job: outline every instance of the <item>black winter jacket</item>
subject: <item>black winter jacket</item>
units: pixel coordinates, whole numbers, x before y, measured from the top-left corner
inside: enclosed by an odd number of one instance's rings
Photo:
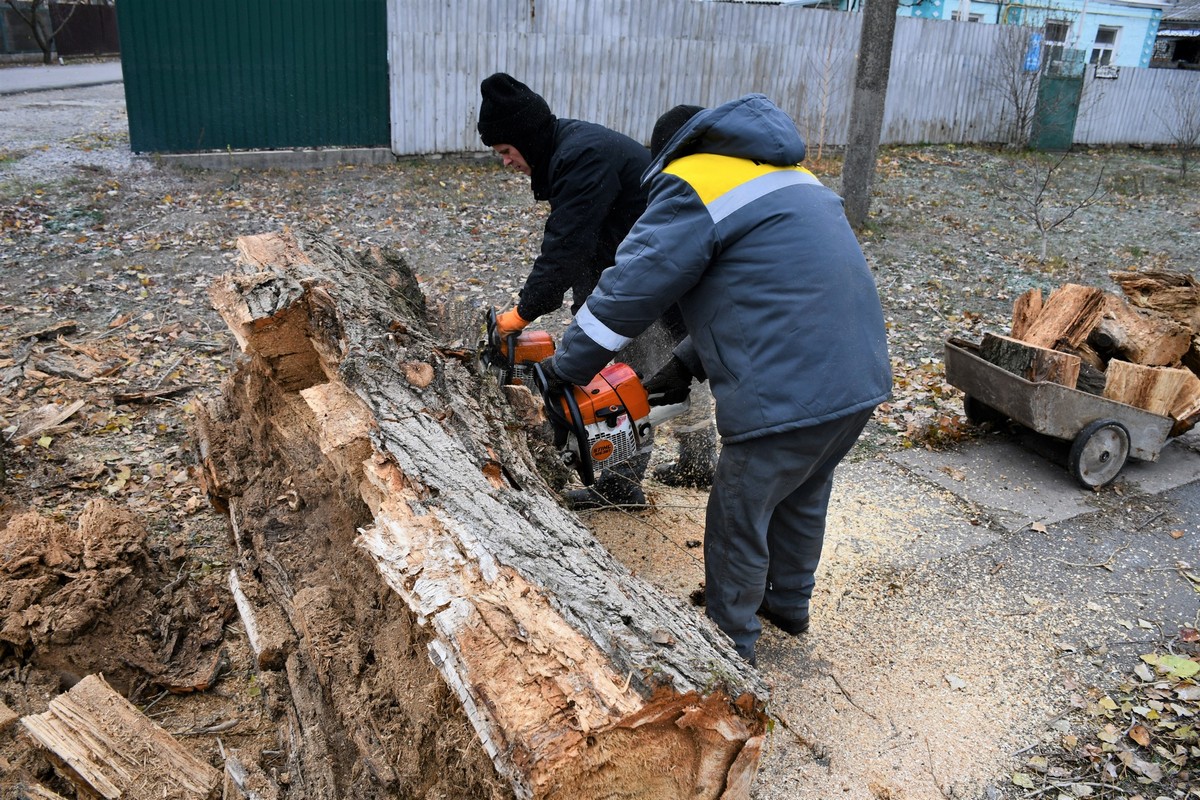
[[[573,290],[572,312],[579,308],[594,288],[602,271],[614,263],[616,248],[645,209],[648,195],[640,180],[651,159],[648,150],[633,139],[597,124],[571,119],[557,119],[549,165],[534,167],[532,186],[535,199],[550,202],[550,214],[546,222],[541,250],[523,287],[517,308],[521,317],[529,322],[560,307],[567,290]]]

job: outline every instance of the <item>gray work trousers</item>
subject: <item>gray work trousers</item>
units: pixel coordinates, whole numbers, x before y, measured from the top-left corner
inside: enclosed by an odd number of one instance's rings
[[[762,627],[755,614],[763,603],[775,614],[792,620],[807,616],[821,554],[834,469],[855,443],[873,412],[868,410],[829,422],[732,444],[723,443],[708,504],[704,545],[706,613],[733,641],[740,655],[750,660]]]

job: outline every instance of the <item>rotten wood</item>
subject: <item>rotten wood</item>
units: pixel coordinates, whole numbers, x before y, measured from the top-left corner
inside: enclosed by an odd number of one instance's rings
[[[1084,343],[1095,326],[1103,307],[1104,292],[1098,289],[1075,284],[1067,284],[1052,292],[1036,318],[1020,338],[1027,343],[1050,349],[1077,348]]]
[[[32,780],[27,779],[18,782],[13,788],[15,795],[15,800],[68,800],[61,795]]]
[[[283,672],[270,684],[291,697],[282,710],[292,730],[289,769],[310,798],[413,793],[410,775],[394,765],[416,759],[438,772],[478,752],[514,798],[748,798],[767,728],[765,683],[734,652],[729,641],[695,609],[635,577],[560,503],[543,476],[539,445],[516,420],[529,418],[527,406],[513,414],[499,389],[429,335],[415,281],[401,260],[382,252],[353,256],[326,239],[299,232],[240,238],[241,273],[217,280],[209,294],[247,356],[218,400],[200,415],[206,483],[218,507],[228,508],[239,551],[238,580],[274,602],[290,638]],[[419,652],[439,675],[453,707],[420,710],[443,730],[468,720],[475,745],[398,751],[395,731],[407,710],[363,700],[366,687],[402,698],[410,690]],[[358,528],[356,556],[342,532],[345,522]],[[382,658],[406,665],[403,671],[379,667]],[[383,649],[388,632],[405,644]],[[285,494],[282,475],[295,480]]]
[[[1111,272],[1110,276],[1134,305],[1146,309],[1152,309],[1167,315],[1196,334],[1200,334],[1200,283],[1189,273],[1162,270],[1142,272]]]
[[[47,712],[22,718],[23,729],[48,751],[57,771],[86,795],[127,800],[150,800],[164,797],[210,800],[218,794],[221,774],[196,756],[117,693],[100,676],[92,675],[83,679],[69,691],[51,700]]]
[[[34,410],[21,420],[18,429],[12,436],[13,440],[20,444],[30,445],[41,436],[55,431],[72,416],[86,405],[86,401],[78,400],[66,405],[50,404]]]
[[[9,708],[0,700],[0,731],[4,731],[18,719],[18,715]]]
[[[984,335],[979,352],[983,359],[1031,382],[1049,382],[1075,388],[1080,373],[1081,361],[1078,356],[1028,344],[1015,339],[988,333]]]

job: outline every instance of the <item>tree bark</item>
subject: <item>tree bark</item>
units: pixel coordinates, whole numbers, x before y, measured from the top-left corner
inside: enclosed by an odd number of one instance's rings
[[[513,410],[462,349],[437,344],[423,316],[423,301],[406,264],[381,252],[353,257],[326,240],[299,233],[240,238],[242,274],[220,278],[210,293],[248,358],[197,424],[206,486],[217,507],[228,509],[240,554],[235,577],[246,598],[243,615],[284,629],[281,635],[258,637],[276,671],[271,691],[292,696],[280,714],[293,719],[293,764],[324,772],[311,796],[416,795],[417,778],[456,769],[500,795],[527,798],[748,798],[766,730],[766,685],[701,614],[633,576],[558,501],[539,470],[540,441],[516,421],[527,411]],[[400,698],[421,668],[443,681],[433,724],[474,731],[472,747],[417,747],[403,755],[421,763],[398,769],[397,732],[415,739],[421,708],[397,711],[379,698]],[[481,756],[492,762],[488,774],[459,762]],[[322,741],[307,742],[315,721]]]
[[[853,228],[858,229],[865,224],[870,206],[870,198],[883,122],[898,0],[873,0],[865,5],[849,125],[849,135],[842,175],[842,189],[847,217]]]
[[[1049,382],[1075,389],[1080,373],[1081,361],[1078,356],[1031,345],[1012,338],[985,333],[981,345],[980,354],[983,359],[1031,382]]]

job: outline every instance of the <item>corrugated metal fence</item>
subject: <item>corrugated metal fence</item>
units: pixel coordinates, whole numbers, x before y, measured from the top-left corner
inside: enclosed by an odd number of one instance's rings
[[[284,4],[270,0],[210,0],[200,3],[164,3],[159,0],[123,0],[117,5],[132,150],[136,152],[172,152],[237,148],[253,149],[328,146],[386,146],[388,139],[386,23],[385,0],[297,0]]]
[[[749,92],[764,92],[793,116],[813,149],[845,143],[862,15],[791,6],[659,0],[388,0],[388,47],[391,75],[392,148],[398,155],[483,150],[476,133],[479,81],[494,71],[508,71],[544,95],[557,115],[596,121],[646,141],[658,114],[677,103],[716,104]],[[1008,26],[946,22],[900,17],[897,22],[882,142],[887,143],[969,143],[1005,141],[1010,105],[1004,98],[1003,76],[1021,62],[1028,32]],[[1160,118],[1138,109],[1162,108],[1176,91],[1200,92],[1200,74],[1122,68],[1118,80],[1094,80],[1090,75],[1075,140],[1079,143],[1170,143],[1172,138]]]

